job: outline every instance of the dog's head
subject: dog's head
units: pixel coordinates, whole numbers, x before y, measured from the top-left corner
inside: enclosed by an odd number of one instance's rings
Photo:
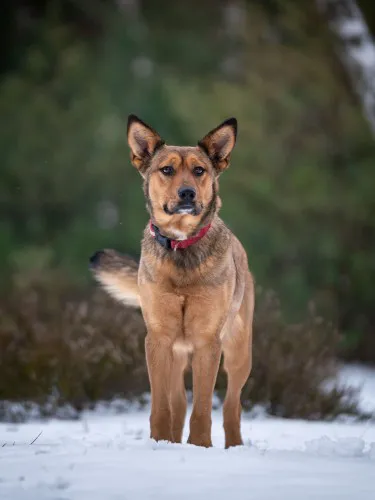
[[[218,196],[218,177],[229,165],[230,155],[235,145],[237,129],[237,122],[235,118],[228,119],[210,132],[194,147],[171,146],[166,144],[156,131],[134,115],[130,115],[128,121],[128,141],[131,152],[131,160],[144,179],[144,190],[147,202],[147,207],[154,222],[163,234],[169,237],[177,239],[185,239],[195,232],[197,228],[210,221],[220,207],[220,200]]]

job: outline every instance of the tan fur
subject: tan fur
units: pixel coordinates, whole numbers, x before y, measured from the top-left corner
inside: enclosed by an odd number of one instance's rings
[[[138,284],[138,264],[132,259],[113,250],[103,250],[96,253],[91,260],[96,260],[95,266],[93,266],[94,275],[97,280],[109,294],[119,301],[130,307],[140,307],[140,302]]]
[[[204,137],[197,147],[166,146],[156,131],[132,115],[128,125],[128,137],[133,165],[141,172],[144,179],[144,190],[151,219],[163,235],[177,240],[195,236],[201,227],[211,222],[211,227],[205,236],[191,247],[174,251],[165,249],[152,236],[147,225],[143,238],[140,264],[136,274],[136,265],[112,250],[99,252],[92,258],[92,266],[95,276],[111,294],[121,301],[135,305],[140,304],[147,329],[145,345],[152,400],[151,419],[151,438],[181,443],[186,410],[184,373],[191,359],[193,373],[193,409],[190,421],[189,443],[206,447],[211,446],[211,419],[212,397],[222,352],[228,379],[228,387],[223,409],[226,448],[242,444],[240,429],[241,391],[250,373],[252,353],[252,327],[254,304],[254,289],[252,277],[248,269],[247,256],[241,244],[217,215],[221,204],[218,194],[218,176],[228,167],[230,155],[236,141],[236,123],[234,119],[225,122]],[[185,186],[195,188],[195,214],[174,213],[179,201],[178,189]],[[167,166],[173,167],[173,175],[165,175],[161,169]],[[203,167],[204,174],[197,176],[196,167]]]

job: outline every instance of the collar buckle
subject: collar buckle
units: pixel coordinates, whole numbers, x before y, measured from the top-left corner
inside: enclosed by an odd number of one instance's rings
[[[151,226],[153,231],[155,235],[155,239],[157,240],[159,244],[168,250],[171,250],[172,248],[171,239],[161,234],[158,227],[153,224]]]

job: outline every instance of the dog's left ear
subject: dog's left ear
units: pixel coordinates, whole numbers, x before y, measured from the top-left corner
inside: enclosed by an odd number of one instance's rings
[[[229,165],[230,155],[236,143],[237,129],[237,121],[234,117],[226,120],[206,135],[202,140],[197,143],[204,150],[211,160],[218,174],[222,173]]]
[[[150,159],[158,148],[165,144],[164,142],[156,131],[136,116],[134,115],[129,115],[128,120],[127,132],[128,142],[131,152],[131,161],[143,177],[150,163]]]

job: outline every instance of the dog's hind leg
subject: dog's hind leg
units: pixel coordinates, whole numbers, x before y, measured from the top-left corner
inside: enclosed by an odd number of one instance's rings
[[[241,401],[240,403],[241,392],[250,374],[252,363],[252,328],[254,305],[254,299],[252,279],[249,274],[249,278],[246,284],[244,299],[239,312],[235,318],[230,330],[227,333],[223,341],[224,363],[224,368],[227,374],[227,390],[223,408],[225,439],[225,447],[227,448],[243,444],[240,430],[241,410]]]
[[[248,342],[244,341],[243,343],[239,343],[240,348],[235,354],[229,349],[224,349],[224,368],[227,374],[227,390],[223,408],[225,439],[225,447],[227,448],[243,444],[241,436],[240,426],[241,412],[241,407],[240,398],[242,389],[247,380],[251,370],[251,360]]]
[[[187,407],[187,402],[184,378],[184,373],[188,363],[188,353],[181,351],[174,351],[173,356],[171,386],[171,401],[172,423],[172,440],[176,443],[181,443]]]
[[[241,436],[240,426],[241,414],[241,401],[240,403],[241,392],[250,374],[252,363],[252,323],[245,325],[239,316],[237,316],[231,333],[225,340],[223,344],[224,360],[224,368],[227,374],[227,391],[223,407],[223,411],[225,438],[225,447],[227,448],[243,444]]]

